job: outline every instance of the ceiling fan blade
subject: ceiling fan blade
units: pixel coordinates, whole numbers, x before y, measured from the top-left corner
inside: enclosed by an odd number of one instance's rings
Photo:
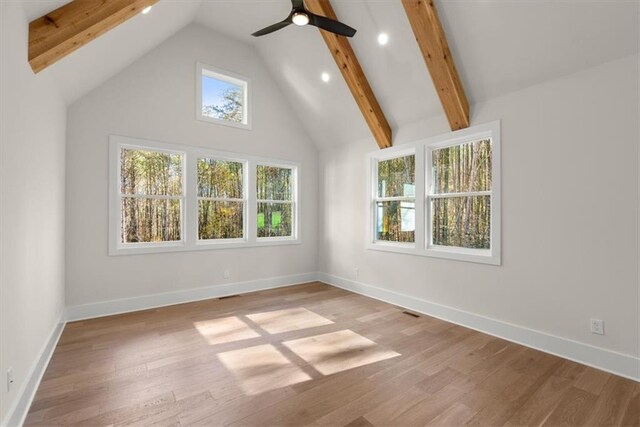
[[[302,9],[304,8],[303,4],[303,0],[291,0],[292,2],[292,6],[293,10]]]
[[[321,16],[310,13],[308,13],[310,19],[309,24],[315,26],[319,28],[336,34],[348,37],[353,37],[357,31],[349,26],[338,21]]]
[[[276,31],[286,27],[291,24],[291,21],[288,19],[272,25],[271,25],[256,32],[252,34],[252,36],[257,37],[272,33]]]

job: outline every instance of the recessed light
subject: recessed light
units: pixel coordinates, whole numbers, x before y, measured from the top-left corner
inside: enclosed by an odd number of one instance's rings
[[[388,34],[384,33],[380,33],[377,38],[379,44],[383,46],[387,44],[389,42],[389,38]]]
[[[142,10],[142,14],[148,14],[152,8],[152,6],[149,6],[147,7]]]
[[[330,81],[330,75],[328,73],[324,72],[321,74],[321,78],[325,83]]]

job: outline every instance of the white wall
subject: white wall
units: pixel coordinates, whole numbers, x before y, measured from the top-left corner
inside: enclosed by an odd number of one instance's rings
[[[334,148],[321,152],[320,206],[321,210],[319,271],[355,281],[354,267],[361,271],[357,281],[528,328],[629,355],[638,355],[638,140],[638,55],[626,58],[522,90],[472,107],[472,124],[502,119],[502,201],[503,265],[499,267],[365,250],[366,228],[364,219],[368,215],[366,153],[377,149],[373,140],[356,141],[338,149]],[[395,145],[448,132],[445,118],[439,117],[396,130]],[[606,336],[591,335],[589,318],[604,319],[606,326]]]
[[[253,48],[194,24],[186,28],[70,107],[68,113],[67,184],[67,304],[71,306],[273,277],[315,272],[317,265],[317,152]],[[301,245],[111,257],[107,255],[108,245],[108,138],[112,134],[182,144],[301,162]],[[196,61],[252,78],[253,102],[252,132],[195,120],[195,73]],[[221,272],[230,269],[231,277],[225,280]]]
[[[29,378],[30,372],[60,319],[64,305],[64,250],[65,138],[66,108],[60,96],[53,89],[47,72],[35,76],[27,62],[27,38],[28,22],[19,3],[2,1],[0,5],[1,52],[0,77],[1,118],[0,129],[1,160],[0,273],[0,419],[6,422]],[[15,382],[7,393],[6,370],[13,367]]]

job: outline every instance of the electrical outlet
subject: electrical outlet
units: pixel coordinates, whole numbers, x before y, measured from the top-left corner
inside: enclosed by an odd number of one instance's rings
[[[605,334],[604,329],[604,321],[599,319],[591,319],[591,332],[594,334],[604,335]]]
[[[360,277],[359,276],[359,268],[356,267],[354,270],[355,279],[356,278]]]
[[[230,271],[228,270],[224,270],[223,274],[223,278],[226,279],[230,278]]]
[[[6,375],[7,377],[7,391],[8,393],[11,389],[12,385],[14,381],[13,370],[13,368],[9,368],[7,371]]]

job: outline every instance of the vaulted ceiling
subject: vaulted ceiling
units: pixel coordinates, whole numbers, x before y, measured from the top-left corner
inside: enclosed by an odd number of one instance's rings
[[[290,0],[161,0],[148,15],[136,16],[43,71],[55,81],[67,102],[72,103],[185,26],[194,22],[252,45],[265,61],[312,138],[321,146],[338,144],[369,137],[370,133],[317,29],[310,27],[289,27],[265,37],[252,38],[251,33],[287,16],[291,6]],[[544,0],[480,1],[441,1],[436,4],[471,105],[557,77],[638,52],[638,3],[623,1],[579,2],[551,2]],[[393,129],[443,112],[400,0],[332,0],[334,9],[341,20],[358,30],[351,44]],[[62,5],[65,1],[24,2],[27,19],[32,20]],[[376,39],[379,32],[389,33],[390,41],[386,46],[379,46]],[[326,84],[320,78],[321,72],[328,72],[332,79]]]

